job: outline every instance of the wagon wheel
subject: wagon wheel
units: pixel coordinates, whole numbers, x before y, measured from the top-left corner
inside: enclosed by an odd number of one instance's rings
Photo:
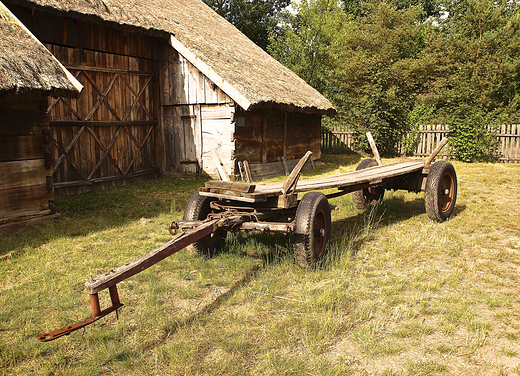
[[[227,231],[223,230],[218,230],[213,233],[205,237],[186,247],[189,252],[194,256],[206,255],[207,256],[212,256],[219,252],[225,243]],[[201,196],[197,190],[190,198],[186,206],[184,213],[183,220],[192,221],[201,220],[205,220],[211,212],[210,203],[213,198]]]
[[[378,205],[382,200],[384,195],[385,189],[381,187],[371,187],[356,191],[352,192],[352,198],[355,206],[359,209],[364,209],[369,205],[367,204]],[[378,165],[375,159],[365,159],[360,162],[356,169],[356,171],[371,167],[377,166]]]
[[[310,192],[304,195],[297,208],[295,220],[296,224],[295,233],[295,262],[302,268],[309,266],[324,256],[330,238],[331,220],[330,206],[325,195],[319,192]]]
[[[446,220],[452,213],[455,206],[457,194],[457,179],[455,170],[452,164],[446,161],[439,161],[433,164],[427,177],[425,193],[425,207],[428,217],[432,220],[442,222]]]

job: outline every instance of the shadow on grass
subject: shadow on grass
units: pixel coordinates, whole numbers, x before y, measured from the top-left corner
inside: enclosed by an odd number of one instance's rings
[[[23,254],[25,250],[45,243],[57,238],[72,238],[127,225],[141,218],[152,218],[162,214],[171,213],[172,220],[181,218],[187,201],[192,193],[204,184],[209,178],[197,176],[187,176],[175,177],[171,176],[129,186],[119,186],[100,191],[93,191],[82,195],[57,197],[54,203],[60,216],[59,220],[44,222],[0,234],[0,258],[4,255],[10,256]],[[327,154],[322,156],[325,164],[317,166],[315,170],[305,172],[307,176],[314,176],[332,171],[339,166],[356,164],[361,157],[356,154],[339,155]],[[264,256],[267,258],[277,258],[274,254]],[[168,222],[164,227],[167,232]]]
[[[362,245],[368,240],[373,229],[385,227],[420,216],[425,214],[424,199],[421,194],[412,200],[407,200],[403,197],[395,196],[386,199],[377,207],[370,206],[364,211],[352,216],[332,222],[331,237],[331,243],[329,247],[345,247],[347,251],[354,255],[360,250]],[[281,234],[249,233],[240,232],[235,234],[229,234],[224,248],[221,252],[240,254],[262,260],[263,265],[277,264],[293,258],[293,236]],[[455,207],[451,218],[456,217],[465,210],[465,206],[460,205]]]
[[[201,186],[207,179],[196,176],[192,177],[167,177],[129,186],[119,186],[100,191],[93,191],[82,195],[57,197],[54,203],[60,216],[59,220],[43,222],[0,234],[0,256],[12,253],[23,253],[24,249],[37,246],[57,238],[72,238],[127,225],[142,218],[151,218],[164,214],[171,213],[172,219],[179,219],[191,194]],[[167,233],[168,222],[164,227]]]
[[[411,200],[405,201],[404,197],[394,196],[388,199],[384,199],[380,205],[376,207],[369,206],[365,211],[353,216],[333,222],[332,227],[332,242],[347,244],[351,247],[350,252],[354,255],[359,251],[363,243],[368,239],[373,228],[377,228],[386,227],[396,223],[402,222],[422,215],[426,215],[424,203],[424,199],[422,195]],[[466,205],[459,205],[455,207],[450,218],[455,218],[466,209]]]

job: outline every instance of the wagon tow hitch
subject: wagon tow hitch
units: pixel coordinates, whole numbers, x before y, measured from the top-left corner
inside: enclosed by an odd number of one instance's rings
[[[117,288],[118,283],[152,266],[166,258],[183,249],[187,246],[211,234],[221,227],[228,226],[235,215],[230,213],[227,215],[221,215],[214,217],[209,217],[204,221],[197,221],[193,223],[193,226],[160,247],[141,257],[123,266],[90,280],[85,283],[85,292],[89,294],[92,313],[91,317],[71,325],[66,326],[48,333],[40,334],[36,336],[39,341],[44,342],[50,341],[68,335],[73,332],[86,326],[91,324],[112,312],[116,311],[123,306],[119,299]],[[111,301],[111,306],[101,310],[98,293],[108,288]],[[176,228],[186,228],[181,221],[177,223],[170,225],[170,231]]]

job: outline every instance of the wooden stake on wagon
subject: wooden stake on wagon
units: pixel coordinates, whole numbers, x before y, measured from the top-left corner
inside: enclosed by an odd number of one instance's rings
[[[381,161],[379,153],[377,147],[373,138],[371,134],[371,132],[367,132],[366,134],[370,145],[372,149],[374,156],[375,159],[378,165],[382,165],[382,161]]]

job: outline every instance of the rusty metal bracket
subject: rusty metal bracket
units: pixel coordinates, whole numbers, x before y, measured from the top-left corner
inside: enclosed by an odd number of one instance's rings
[[[92,317],[86,319],[71,325],[66,326],[48,333],[40,334],[36,336],[39,341],[46,342],[54,340],[63,336],[68,335],[75,331],[93,323],[98,320],[122,307],[123,303],[120,303],[116,285],[109,286],[109,290],[112,306],[100,311],[100,305],[98,293],[90,294],[90,300],[92,312]]]

